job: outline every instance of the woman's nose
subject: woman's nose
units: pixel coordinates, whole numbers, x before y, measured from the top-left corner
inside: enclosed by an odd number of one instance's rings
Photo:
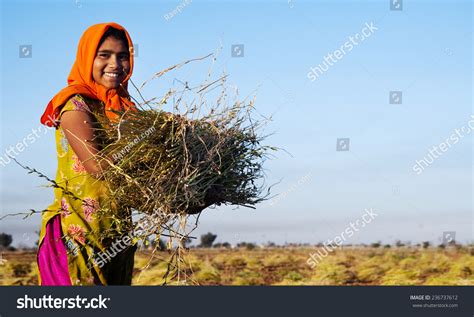
[[[112,67],[117,68],[119,65],[120,67],[120,61],[118,57],[114,55],[112,55],[109,61],[109,65]]]

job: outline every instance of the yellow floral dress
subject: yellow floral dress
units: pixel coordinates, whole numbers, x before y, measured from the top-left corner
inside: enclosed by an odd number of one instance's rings
[[[71,147],[61,127],[57,127],[55,134],[58,163],[57,175],[55,180],[58,186],[54,188],[55,201],[43,212],[39,243],[40,248],[46,233],[46,226],[53,217],[59,215],[61,220],[62,240],[66,248],[69,274],[72,285],[130,285],[133,268],[133,260],[136,246],[131,246],[113,253],[109,251],[113,242],[119,240],[124,235],[119,234],[119,224],[130,223],[130,214],[129,210],[117,212],[107,200],[108,192],[106,183],[91,176],[86,171]],[[87,99],[75,94],[61,109],[60,115],[66,111],[85,111],[92,115],[104,108],[103,103],[96,100]],[[114,255],[106,258],[105,265],[97,265],[98,254],[106,254]],[[41,277],[38,270],[39,285],[41,285]]]

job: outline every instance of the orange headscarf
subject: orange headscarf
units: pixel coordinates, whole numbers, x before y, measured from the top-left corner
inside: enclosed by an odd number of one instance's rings
[[[79,43],[75,62],[68,77],[68,85],[52,98],[41,118],[41,123],[51,127],[59,125],[57,120],[60,108],[71,97],[77,94],[104,102],[105,106],[106,114],[109,119],[114,119],[118,116],[110,110],[124,111],[131,109],[136,109],[134,103],[130,101],[127,89],[127,83],[132,74],[133,68],[133,44],[129,35],[125,28],[112,22],[93,25],[86,30],[81,38]],[[95,82],[92,76],[93,65],[99,43],[103,35],[110,28],[114,28],[124,32],[128,41],[128,45],[130,49],[130,70],[126,77],[122,83],[123,88],[109,89]]]

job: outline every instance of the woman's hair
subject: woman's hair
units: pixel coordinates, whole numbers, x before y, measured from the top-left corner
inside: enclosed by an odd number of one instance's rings
[[[128,50],[129,48],[128,41],[124,31],[123,31],[110,27],[104,34],[99,42],[98,49],[102,44],[108,37],[112,37],[123,42],[127,49]]]

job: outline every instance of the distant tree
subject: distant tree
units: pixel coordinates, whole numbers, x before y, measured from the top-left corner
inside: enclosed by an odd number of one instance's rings
[[[201,240],[200,247],[207,247],[207,248],[211,247],[213,243],[217,237],[217,235],[213,234],[210,232],[206,233],[208,234],[201,235]]]
[[[395,244],[397,248],[398,247],[402,247],[406,245],[399,240],[397,240]]]
[[[221,243],[217,243],[213,244],[213,247],[216,248],[230,248],[231,246],[228,242],[225,242]]]
[[[241,242],[237,244],[237,247],[240,248],[246,248],[248,250],[252,250],[256,248],[256,247],[255,243]]]
[[[391,248],[391,245],[390,244],[386,244],[385,243],[384,248]]]
[[[430,244],[431,245],[429,241],[425,241],[421,243],[423,244],[422,245],[423,249],[425,249],[429,248]]]
[[[0,247],[3,248],[8,248],[12,242],[13,240],[11,235],[4,233],[0,233]]]
[[[381,246],[381,242],[380,241],[378,242],[373,243],[372,242],[371,247],[375,248],[379,248]]]
[[[252,250],[256,248],[256,244],[254,243],[247,243],[246,248],[248,250]]]

